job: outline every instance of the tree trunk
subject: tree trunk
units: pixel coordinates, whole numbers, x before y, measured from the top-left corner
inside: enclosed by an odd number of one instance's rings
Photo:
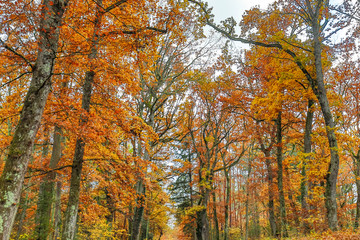
[[[231,189],[230,182],[230,178],[229,173],[230,169],[226,169],[225,167],[224,172],[226,179],[226,191],[225,208],[225,213],[224,211],[225,217],[224,236],[224,240],[228,240],[229,234],[229,213],[230,197]]]
[[[285,238],[288,237],[287,227],[286,212],[285,198],[284,194],[283,185],[283,167],[282,163],[283,159],[282,152],[282,114],[280,110],[278,113],[278,117],[276,121],[277,132],[276,135],[277,142],[276,153],[277,163],[278,167],[277,182],[279,193],[279,199],[280,207],[279,205],[280,219],[280,235]]]
[[[305,127],[304,142],[304,153],[307,155],[311,153],[312,152],[311,141],[311,137],[314,113],[312,107],[314,105],[314,101],[310,99],[309,101],[308,99],[308,109],[306,117]],[[300,196],[303,215],[306,220],[309,216],[309,206],[307,202],[309,188],[308,186],[308,182],[306,172],[306,167],[307,163],[310,159],[310,156],[305,156],[305,160],[303,162],[303,166],[301,172],[302,176],[301,187],[301,196]],[[309,233],[310,231],[310,227],[307,221],[303,221],[303,225],[304,227],[305,233]]]
[[[210,229],[209,222],[207,214],[207,208],[209,197],[209,189],[203,187],[201,195],[202,199],[200,201],[199,206],[203,206],[203,209],[197,212],[197,219],[196,217],[197,227],[196,232],[197,240],[209,240],[210,238]]]
[[[360,150],[358,150],[357,155],[353,154],[352,156],[354,167],[354,171],[356,187],[357,195],[356,209],[356,213],[354,221],[354,228],[355,230],[358,229],[359,225],[360,215],[360,177]]]
[[[65,220],[63,225],[62,236],[62,240],[73,240],[75,236],[77,221],[79,201],[81,180],[81,176],[83,164],[83,160],[85,145],[85,140],[83,137],[79,137],[76,141],[75,151],[73,160],[71,177],[70,184],[70,189],[68,202],[67,207],[65,214]],[[102,16],[103,16],[102,7],[102,0],[97,2],[96,17],[94,23],[94,28],[92,42],[88,58],[90,62],[90,70],[86,72],[84,84],[83,88],[82,103],[82,109],[89,113],[92,93],[92,87],[95,75],[94,67],[93,62],[97,57],[98,45],[100,39],[99,34]],[[85,126],[89,119],[85,116],[81,116],[80,125]]]
[[[61,216],[61,190],[62,184],[59,180],[57,183],[56,189],[55,202],[54,221],[54,227],[53,238],[51,239],[55,240],[59,239],[60,228]]]
[[[214,220],[215,230],[214,228],[215,232],[215,240],[220,240],[219,225],[217,214],[216,207],[216,195],[214,191],[212,192],[213,202],[214,206],[213,207]]]
[[[209,223],[207,214],[206,209],[204,209],[198,212],[197,213],[197,228],[196,230],[197,240],[206,240],[210,239]]]
[[[337,179],[339,168],[339,163],[338,146],[336,137],[334,129],[335,129],[335,122],[334,122],[330,107],[324,82],[321,52],[322,54],[321,37],[320,35],[321,31],[319,21],[320,9],[316,9],[314,13],[313,13],[312,9],[309,9],[314,15],[312,19],[312,26],[313,40],[314,52],[316,75],[316,86],[313,87],[313,90],[316,95],[319,102],[325,123],[327,136],[329,144],[330,152],[330,162],[328,170],[326,177],[325,203],[327,211],[327,219],[330,230],[336,231],[338,226],[337,213],[336,190]],[[318,0],[319,6],[321,6],[324,0]]]
[[[84,140],[81,138],[77,139],[73,161],[72,168],[69,197],[67,207],[65,214],[65,220],[63,225],[62,236],[62,240],[70,240],[74,239],[75,235],[76,226],[78,211],[79,199],[80,191],[81,175],[82,169],[85,144]],[[89,112],[90,108],[91,95],[92,91],[92,85],[95,74],[93,71],[88,71],[86,74],[84,88],[83,86],[83,91],[82,108],[88,112]],[[86,117],[81,119],[81,124],[85,124],[87,121]]]
[[[272,190],[273,180],[273,174],[271,165],[270,152],[269,150],[265,150],[264,153],[266,159],[265,161],[268,173],[268,191],[269,199],[268,204],[269,210],[269,220],[271,232],[271,234],[274,238],[275,237],[278,235],[278,231],[276,222],[275,218],[274,205],[274,194]]]
[[[20,205],[22,201],[23,201],[21,215],[20,213],[18,228],[16,236],[16,238],[14,239],[18,240],[20,237],[22,233],[24,222],[24,221],[26,218],[26,212],[29,206],[30,200],[27,192],[25,197],[20,203]],[[30,186],[30,182],[29,180],[29,184]]]
[[[250,189],[250,180],[249,180],[251,173],[252,167],[251,163],[251,159],[249,159],[248,166],[248,170],[246,182],[246,193],[245,210],[245,240],[247,240],[249,237],[249,207]],[[226,240],[225,238],[224,240]]]
[[[143,183],[142,179],[140,179],[137,184],[137,193],[138,195],[136,203],[137,203],[137,206],[135,207],[134,214],[131,226],[131,231],[130,240],[139,240],[141,233],[140,235],[141,229],[141,224],[143,216],[145,205],[145,187]]]
[[[43,0],[42,15],[39,28],[39,48],[35,65],[33,68],[32,79],[24,103],[19,122],[16,129],[10,146],[9,151],[3,172],[0,179],[0,239],[6,240],[9,239],[20,199],[24,178],[28,165],[35,138],[38,131],[46,102],[50,91],[51,81],[50,81],[52,74],[58,46],[59,33],[62,17],[66,7],[68,0]]]
[[[40,185],[40,188],[38,204],[36,215],[37,223],[35,231],[36,239],[42,240],[46,240],[50,234],[51,224],[51,211],[55,198],[55,186],[56,172],[52,171],[52,172],[47,173]],[[57,165],[61,157],[61,149],[62,135],[62,131],[60,127],[56,126],[54,130],[54,140],[51,159],[50,158],[49,170],[56,168]]]

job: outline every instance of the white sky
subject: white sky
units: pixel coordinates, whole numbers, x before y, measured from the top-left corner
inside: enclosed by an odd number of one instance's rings
[[[233,16],[236,21],[238,22],[241,18],[245,10],[248,10],[256,5],[260,6],[261,9],[266,9],[268,5],[269,4],[275,1],[276,0],[205,0],[209,3],[209,7],[213,7],[213,12],[215,15],[215,20],[219,23],[220,21],[232,16]],[[330,3],[335,4],[342,2],[344,0],[330,0]]]
[[[232,16],[234,17],[234,18],[237,22],[241,19],[243,14],[245,10],[249,10],[252,7],[256,5],[260,6],[260,8],[265,9],[267,8],[268,4],[274,2],[274,0],[207,0],[209,7],[213,7],[213,13],[215,16],[215,21],[219,23],[220,21]]]

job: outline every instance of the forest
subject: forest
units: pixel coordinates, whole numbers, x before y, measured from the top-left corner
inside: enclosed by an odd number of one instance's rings
[[[329,239],[360,239],[360,0],[276,0],[263,9],[256,5],[243,13],[218,22],[211,5],[202,0],[0,0],[0,240],[74,240],[89,239],[152,240]]]

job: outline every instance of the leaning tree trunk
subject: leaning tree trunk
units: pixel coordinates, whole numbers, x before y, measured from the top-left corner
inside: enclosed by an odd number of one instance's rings
[[[51,79],[58,46],[59,33],[59,29],[61,22],[68,0],[43,0],[42,3],[41,19],[39,29],[39,49],[35,65],[33,68],[32,79],[24,103],[19,122],[16,129],[10,146],[8,155],[3,172],[0,179],[0,239],[6,240],[9,239],[20,199],[24,178],[28,165],[35,138],[38,131],[45,106],[51,86]]]

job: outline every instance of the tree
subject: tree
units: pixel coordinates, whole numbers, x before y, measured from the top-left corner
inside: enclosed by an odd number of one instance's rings
[[[304,74],[319,102],[325,123],[327,135],[331,156],[328,172],[326,179],[326,190],[325,194],[326,198],[327,217],[329,228],[333,230],[337,230],[337,214],[336,191],[336,185],[339,167],[339,158],[337,141],[334,129],[335,123],[331,111],[324,81],[323,56],[322,58],[323,41],[328,36],[324,36],[328,21],[333,19],[329,18],[328,12],[329,8],[329,2],[323,0],[309,1],[311,0],[297,1],[288,1],[279,6],[282,12],[301,16],[301,18],[296,20],[300,26],[301,24],[308,28],[311,32],[309,39],[312,42],[310,51],[306,45],[300,46],[298,42],[292,43],[292,39],[287,39],[286,36],[277,37],[275,31],[264,41],[235,36],[233,32],[235,22],[232,18],[225,22],[224,27],[220,27],[213,23],[210,17],[210,13],[205,5],[199,2],[192,0],[188,0],[200,6],[205,15],[205,20],[207,24],[231,40],[259,46],[267,48],[276,48],[288,54]],[[307,63],[302,60],[298,55],[299,49],[312,54],[313,62],[311,64],[315,70],[314,74],[310,72],[307,67]],[[338,29],[330,29],[330,35]],[[273,11],[272,14],[278,15],[277,11]],[[244,26],[245,30],[248,27]]]
[[[34,65],[30,64],[32,71],[32,78],[28,92],[24,102],[19,121],[10,146],[6,164],[0,179],[0,193],[1,197],[0,206],[0,238],[9,239],[11,231],[17,210],[24,178],[28,165],[36,134],[40,125],[41,119],[48,95],[50,91],[51,82],[51,78],[57,51],[60,28],[64,12],[69,0],[54,0],[56,1],[43,0],[39,29],[39,46],[36,61]],[[6,49],[13,49],[5,44]]]

